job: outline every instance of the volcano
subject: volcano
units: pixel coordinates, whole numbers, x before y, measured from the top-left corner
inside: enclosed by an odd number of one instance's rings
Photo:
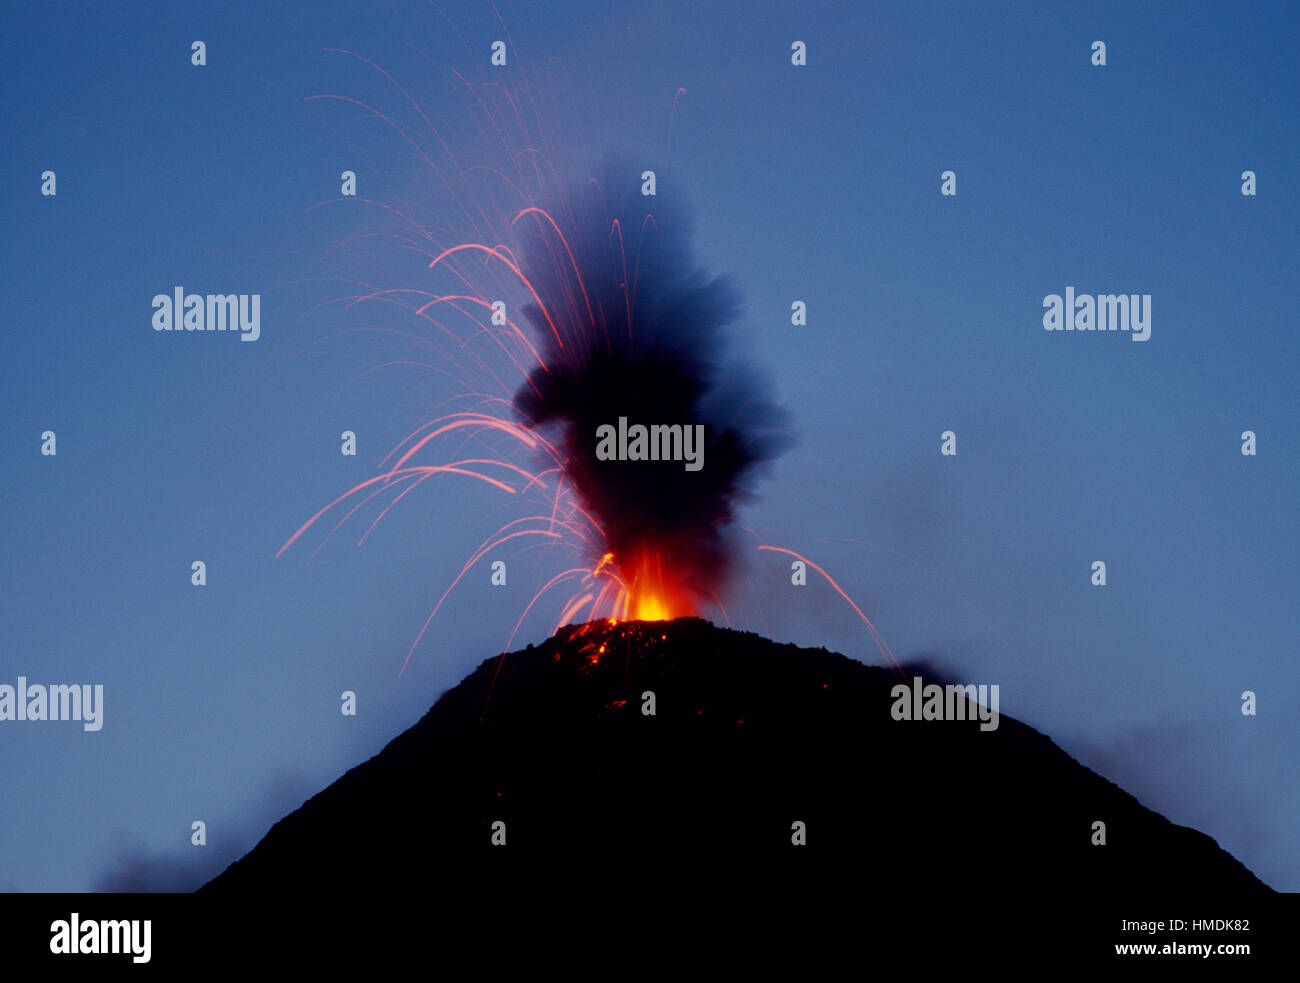
[[[1003,714],[992,731],[975,720],[896,720],[890,712],[900,674],[820,649],[805,649],[684,617],[666,622],[595,622],[563,629],[546,643],[489,659],[439,699],[420,721],[272,827],[261,842],[199,891],[213,898],[290,890],[297,896],[397,897],[415,885],[454,906],[467,897],[539,891],[557,905],[607,896],[635,896],[650,907],[721,886],[745,884],[774,900],[874,889],[896,898],[957,891],[978,898],[1254,897],[1272,892],[1204,833],[1173,824],[1067,755],[1045,736]],[[1093,823],[1105,822],[1106,844],[1094,845]]]

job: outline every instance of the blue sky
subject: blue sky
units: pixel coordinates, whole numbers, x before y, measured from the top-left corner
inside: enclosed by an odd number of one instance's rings
[[[415,124],[421,117],[373,67],[325,49],[348,48],[385,68],[467,160],[483,148],[451,73],[539,92],[557,166],[571,170],[615,152],[661,172],[661,191],[691,204],[700,262],[732,277],[746,300],[735,349],[770,372],[801,436],[740,520],[760,538],[814,557],[862,604],[900,656],[923,656],[968,681],[1001,685],[1001,711],[1023,720],[1172,820],[1207,831],[1273,887],[1300,891],[1297,645],[1296,234],[1296,12],[1289,4],[1085,5],[675,3],[530,5],[486,4],[315,5],[268,12],[263,5],[42,5],[9,13],[0,62],[7,333],[1,366],[0,681],[103,683],[105,727],[92,735],[71,724],[0,722],[0,888],[85,891],[126,867],[196,864],[189,823],[209,825],[208,867],[238,856],[276,819],[414,722],[438,695],[502,646],[551,555],[524,553],[505,592],[476,570],[448,602],[403,675],[396,673],[433,602],[503,513],[480,489],[448,482],[408,496],[357,550],[354,524],[305,565],[318,538],[276,560],[275,551],[319,507],[364,478],[443,395],[417,372],[364,372],[394,355],[374,332],[339,337],[384,315],[322,303],[348,292],[316,278],[327,267],[419,284],[423,266],[359,237],[386,221],[364,202],[337,202],[340,171],[355,169],[364,195],[410,207],[454,233],[457,216],[411,147],[346,103],[308,96],[349,95]],[[854,614],[816,578],[802,591],[749,534],[727,611],[736,625],[880,661]],[[151,298],[180,284],[190,291],[263,294],[261,340],[151,331]],[[1043,331],[1042,299],[1065,291],[1152,294],[1152,339]],[[556,612],[527,621],[518,643],[546,637]],[[509,65],[493,70],[488,46],[509,31]],[[355,459],[337,453],[343,429],[360,436]],[[339,715],[341,690],[358,692],[358,716]],[[957,432],[957,457],[940,457],[939,434]],[[941,171],[957,172],[957,197],[939,195]],[[207,562],[208,586],[190,586],[192,560]],[[1258,196],[1240,195],[1242,170],[1257,172]],[[793,40],[808,43],[807,67],[789,64]],[[206,41],[208,65],[190,66],[192,40]],[[57,457],[39,455],[44,430],[57,431]],[[1106,588],[1088,582],[1094,559],[1108,564]],[[1240,714],[1242,690],[1258,694],[1258,716]],[[44,170],[57,172],[57,197],[39,195]],[[1106,67],[1089,64],[1094,39],[1108,43]],[[790,325],[794,299],[808,303],[808,325]],[[1258,434],[1258,456],[1239,453],[1245,429]]]

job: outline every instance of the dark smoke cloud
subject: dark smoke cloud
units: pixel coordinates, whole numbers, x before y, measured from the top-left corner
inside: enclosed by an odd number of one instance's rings
[[[691,246],[691,225],[681,205],[641,195],[636,167],[609,165],[602,179],[575,188],[549,208],[568,242],[572,259],[550,225],[540,223],[523,250],[522,265],[551,318],[535,303],[524,308],[549,371],[537,368],[514,398],[517,414],[530,426],[556,425],[568,458],[567,473],[584,504],[600,521],[617,564],[651,544],[679,579],[702,599],[724,579],[729,568],[725,529],[739,504],[752,499],[764,466],[793,444],[786,412],[776,404],[765,376],[727,351],[727,328],[741,317],[741,299],[730,279],[709,276],[696,262]],[[617,424],[621,416],[631,424],[705,425],[703,469],[689,472],[680,461],[601,461],[596,458],[597,428]],[[562,335],[563,347],[555,340],[551,321]]]
[[[212,849],[196,848],[189,855],[179,850],[170,853],[154,852],[141,841],[123,841],[118,845],[115,856],[108,868],[97,876],[92,889],[96,893],[186,893],[194,891],[221,872],[249,846],[245,843],[242,851],[226,843],[212,844]]]
[[[311,795],[309,778],[295,770],[282,769],[271,779],[263,793],[240,816],[207,823],[207,845],[200,847],[188,845],[171,850],[154,851],[137,836],[123,831],[114,832],[110,859],[95,877],[92,890],[98,893],[182,893],[195,891],[256,845],[274,823],[301,805]]]

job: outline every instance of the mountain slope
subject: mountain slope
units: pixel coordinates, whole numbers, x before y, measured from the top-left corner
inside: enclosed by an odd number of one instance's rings
[[[406,732],[278,823],[253,850],[202,889],[207,896],[290,888],[296,892],[387,892],[434,884],[440,892],[521,888],[586,897],[598,886],[667,899],[704,884],[743,883],[781,892],[877,885],[899,894],[956,891],[1024,899],[1046,892],[1086,897],[1265,895],[1269,890],[1207,835],[1171,823],[1066,755],[1046,737],[1006,716],[989,732],[974,721],[897,721],[890,712],[900,675],[821,650],[802,649],[686,618],[679,621],[569,627],[542,645],[486,661]],[[1106,822],[1106,846],[1091,845],[1094,820]],[[504,823],[505,846],[493,845],[493,823]],[[794,823],[804,823],[806,846],[792,843]],[[655,715],[642,713],[645,692],[654,692]]]

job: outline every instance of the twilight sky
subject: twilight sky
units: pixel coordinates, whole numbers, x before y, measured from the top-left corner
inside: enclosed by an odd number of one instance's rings
[[[536,91],[553,165],[571,175],[611,154],[660,174],[660,193],[690,204],[699,262],[733,278],[746,303],[734,350],[770,372],[800,436],[739,520],[742,570],[724,598],[732,625],[878,662],[881,656],[850,609],[818,578],[792,588],[787,558],[752,547],[775,543],[815,558],[865,608],[899,657],[924,657],[963,681],[1000,684],[1001,707],[1172,820],[1207,832],[1275,889],[1300,891],[1300,739],[1297,391],[1297,19],[1293,4],[1090,4],[1080,13],[1039,4],[678,2],[538,4],[482,1],[361,5],[333,1],[268,11],[265,4],[28,5],[8,12],[0,57],[6,335],[0,365],[0,682],[103,684],[103,729],[90,734],[73,722],[0,721],[0,890],[61,891],[147,884],[190,888],[253,845],[271,823],[416,721],[438,695],[502,647],[537,585],[563,560],[544,550],[511,553],[509,586],[492,589],[486,559],[454,591],[400,677],[397,672],[430,610],[470,553],[512,514],[480,485],[443,478],[410,494],[354,549],[375,513],[358,514],[308,564],[321,534],[274,553],[319,508],[367,477],[449,392],[436,372],[384,363],[422,357],[385,328],[410,327],[389,305],[337,303],[358,292],[339,277],[442,290],[421,257],[386,240],[397,207],[451,236],[469,234],[418,150],[353,102],[366,102],[473,165],[486,146],[463,75],[478,93]],[[261,293],[261,339],[152,331],[152,298],[178,286],[199,293]],[[1152,337],[1043,331],[1043,298],[1066,291],[1152,295]],[[515,645],[546,638],[560,612],[555,601],[525,619]],[[339,201],[339,173],[350,168],[368,199]],[[189,846],[192,820],[207,822],[209,846]],[[496,39],[508,40],[506,68],[488,64]],[[356,457],[338,453],[342,430],[358,433]],[[358,715],[340,715],[339,693],[357,692]],[[942,431],[956,431],[958,455],[940,456]],[[192,561],[207,563],[207,587],[190,585]],[[1092,561],[1106,561],[1108,586],[1090,584]],[[794,40],[807,42],[807,67],[789,63]],[[1090,65],[1092,41],[1107,42],[1107,65]],[[193,40],[206,42],[207,66],[189,64]],[[808,325],[790,324],[792,301],[807,303]],[[1257,173],[1258,195],[1241,195],[1242,171]],[[57,456],[40,455],[43,431],[56,431]],[[1257,433],[1258,455],[1241,455],[1242,431]],[[57,196],[40,195],[44,170],[57,173]],[[939,194],[944,170],[956,172],[957,196]],[[1242,691],[1257,693],[1258,715],[1242,716]]]

